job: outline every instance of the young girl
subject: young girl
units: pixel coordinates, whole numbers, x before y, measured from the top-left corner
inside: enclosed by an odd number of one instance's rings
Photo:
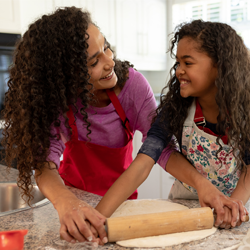
[[[170,198],[194,199],[199,197],[201,206],[209,205],[206,201],[207,197],[214,192],[221,192],[221,200],[224,204],[224,211],[213,206],[220,218],[215,225],[224,228],[228,228],[241,224],[245,219],[246,210],[242,204],[246,203],[250,196],[250,174],[248,170],[250,159],[248,148],[250,144],[250,62],[248,52],[242,40],[230,26],[220,23],[204,22],[200,20],[196,20],[189,23],[183,24],[178,27],[173,39],[170,53],[176,57],[176,62],[172,69],[174,72],[165,88],[169,89],[168,93],[162,96],[160,105],[157,110],[158,117],[148,133],[148,137],[141,148],[137,157],[131,165],[110,189],[98,205],[96,209],[106,216],[110,216],[117,207],[147,178],[148,174],[165,146],[169,142],[172,135],[176,137],[181,150],[182,156],[177,153],[172,153],[165,169],[171,174],[177,178],[170,193]],[[159,149],[159,142],[165,141],[165,145]],[[195,167],[191,169],[184,157]],[[228,202],[230,199],[236,203],[232,205]],[[175,56],[174,53],[177,45],[177,52]],[[207,182],[211,183],[214,187],[209,186]]]

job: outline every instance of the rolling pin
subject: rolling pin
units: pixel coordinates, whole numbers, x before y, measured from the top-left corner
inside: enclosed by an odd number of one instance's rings
[[[108,241],[113,242],[130,239],[152,236],[167,234],[184,232],[198,230],[209,229],[213,227],[214,223],[214,216],[211,208],[207,207],[197,208],[183,210],[158,213],[137,215],[127,216],[122,217],[108,218],[106,221],[106,229],[108,236]]]

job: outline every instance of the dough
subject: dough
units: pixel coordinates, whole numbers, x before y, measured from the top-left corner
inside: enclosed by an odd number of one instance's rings
[[[201,230],[186,232],[163,235],[148,237],[134,239],[121,241],[117,241],[116,243],[121,246],[128,247],[159,247],[170,246],[192,241],[202,239],[211,235],[217,230],[214,226],[212,229]],[[133,215],[142,214],[157,213],[171,211],[183,210],[188,209],[188,207],[175,203],[170,202],[165,200],[128,200],[123,203],[113,214],[111,217],[117,217]]]

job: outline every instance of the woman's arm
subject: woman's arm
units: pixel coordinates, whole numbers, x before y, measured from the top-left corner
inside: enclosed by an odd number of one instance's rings
[[[217,216],[215,226],[219,226],[223,224],[225,219],[224,218],[225,214],[224,205],[231,209],[232,218],[231,218],[230,223],[234,228],[241,217],[241,221],[245,221],[246,210],[239,197],[234,196],[230,198],[226,196],[222,193],[208,180],[200,174],[198,172],[187,160],[184,156],[177,152],[173,152],[170,157],[166,166],[166,171],[172,175],[179,180],[193,187],[197,190],[201,207],[202,206],[208,206],[215,209]],[[248,190],[250,190],[250,185],[248,185]],[[239,188],[239,193],[243,190]],[[239,184],[242,189],[242,184]],[[246,199],[247,197],[243,198]]]
[[[54,206],[58,213],[61,225],[60,231],[60,235],[66,240],[70,242],[75,242],[75,240],[82,242],[88,240],[98,241],[93,235],[85,221],[86,220],[90,221],[90,222],[97,231],[103,243],[107,243],[107,236],[103,226],[105,221],[105,217],[85,202],[78,199],[64,184],[53,162],[49,162],[50,167],[46,164],[44,164],[42,172],[36,171],[35,176],[36,181],[38,186],[41,191],[51,202]]]
[[[134,161],[133,161],[129,167],[116,181],[107,192],[97,206],[96,209],[101,213],[107,217],[110,217],[117,208],[137,189],[146,179],[155,163],[152,158],[144,154],[138,154]]]

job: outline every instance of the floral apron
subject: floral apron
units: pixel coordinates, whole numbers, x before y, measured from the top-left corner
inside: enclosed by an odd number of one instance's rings
[[[216,141],[217,136],[208,133],[198,128],[199,124],[196,120],[196,102],[194,101],[189,110],[189,114],[184,123],[182,137],[182,153],[192,164],[197,170],[201,174],[205,177],[225,195],[230,196],[236,187],[241,172],[237,168],[236,160],[232,152],[232,148],[226,144],[224,144],[222,140],[220,142],[223,148],[219,153],[217,159],[216,153],[220,146]],[[197,191],[192,187],[176,179],[170,191],[169,198],[172,199],[198,199]],[[205,121],[204,117],[197,117],[202,119],[204,123]]]

